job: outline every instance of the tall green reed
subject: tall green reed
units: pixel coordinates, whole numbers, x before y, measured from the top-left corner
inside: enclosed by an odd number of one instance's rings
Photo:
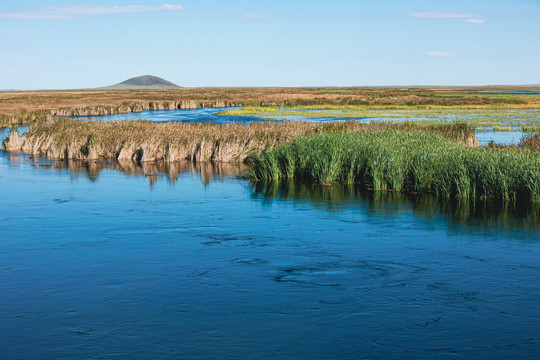
[[[435,134],[419,131],[398,131],[387,130],[367,133],[341,133],[319,134],[298,138],[291,143],[279,146],[275,150],[251,155],[250,160],[253,179],[277,180],[283,178],[297,178],[325,185],[335,183],[357,183],[372,189],[417,192],[435,192],[440,198],[471,199],[480,199],[500,201],[524,201],[540,202],[540,153],[521,149],[469,148]]]

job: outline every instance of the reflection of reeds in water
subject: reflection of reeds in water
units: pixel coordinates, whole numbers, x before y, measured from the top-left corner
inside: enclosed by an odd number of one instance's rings
[[[199,162],[195,163],[186,161],[170,162],[158,162],[136,163],[132,161],[83,161],[77,160],[53,161],[43,158],[28,158],[27,156],[13,153],[9,157],[10,161],[16,162],[27,161],[32,163],[34,167],[47,169],[68,170],[74,180],[80,176],[87,177],[90,181],[94,182],[98,181],[101,173],[105,170],[113,170],[128,176],[141,177],[147,178],[152,187],[160,180],[165,179],[169,183],[173,185],[177,182],[180,176],[184,174],[193,174],[200,177],[201,181],[205,186],[211,183],[214,178],[218,177],[231,177],[243,174],[244,170],[242,165],[225,163]]]
[[[540,227],[540,205],[536,204],[508,203],[496,204],[478,201],[442,201],[433,194],[412,195],[397,192],[375,191],[368,191],[356,185],[344,184],[337,184],[331,187],[323,187],[290,179],[282,182],[252,182],[251,187],[252,196],[267,203],[286,200],[301,201],[304,205],[308,200],[310,205],[319,209],[331,212],[339,212],[361,208],[365,209],[367,213],[382,215],[412,212],[416,215],[428,218],[432,218],[442,215],[452,222],[475,228],[491,227],[495,228],[515,228],[532,229]]]

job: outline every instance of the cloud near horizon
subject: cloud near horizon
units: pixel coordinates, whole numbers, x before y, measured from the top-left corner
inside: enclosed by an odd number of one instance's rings
[[[469,19],[465,20],[466,23],[479,24],[485,24],[486,22],[485,20],[479,19]]]
[[[78,6],[50,7],[42,8],[32,11],[10,12],[0,12],[0,19],[25,20],[61,20],[70,19],[79,16],[88,16],[103,15],[118,14],[135,13],[162,12],[181,11],[183,6],[172,4],[164,4],[160,6],[133,5],[115,6]]]
[[[416,13],[409,13],[408,16],[413,18],[430,19],[467,19],[463,22],[474,24],[484,24],[487,22],[481,18],[487,17],[485,15],[473,13],[453,12],[418,12]]]

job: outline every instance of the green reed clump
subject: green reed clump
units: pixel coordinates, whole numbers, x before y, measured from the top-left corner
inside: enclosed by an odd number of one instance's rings
[[[520,149],[469,148],[436,134],[415,130],[399,131],[389,130],[362,133],[335,133],[319,134],[298,138],[290,143],[279,146],[274,149],[251,155],[250,160],[251,175],[253,179],[276,180],[286,178],[295,178],[325,185],[335,183],[357,183],[371,189],[417,192],[435,192],[440,198],[479,199],[502,201],[525,201],[540,202],[540,153]]]
[[[510,126],[508,126],[494,125],[492,128],[493,131],[504,131],[508,132],[513,130],[514,129]]]
[[[526,125],[522,126],[522,132],[533,133],[540,133],[540,125]]]
[[[0,114],[0,128],[6,128],[11,126],[11,122],[10,122],[8,117],[2,114]]]

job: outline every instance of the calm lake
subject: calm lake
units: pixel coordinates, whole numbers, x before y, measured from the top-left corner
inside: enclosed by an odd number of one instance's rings
[[[241,166],[183,163],[168,165],[158,163],[53,161],[21,154],[0,153],[1,224],[0,261],[0,359],[8,359],[408,359],[459,358],[484,359],[531,359],[540,354],[540,207],[441,202],[432,196],[410,197],[396,193],[366,192],[351,186],[320,187],[299,183],[273,184],[253,183],[240,176],[246,171]]]
[[[245,359],[472,358],[501,358],[528,359],[540,354],[540,235],[538,207],[499,208],[494,206],[442,203],[431,197],[409,198],[394,193],[362,192],[353,187],[324,188],[297,183],[282,185],[255,184],[236,176],[244,171],[238,166],[187,163],[168,166],[158,164],[57,162],[27,156],[0,153],[0,171],[2,239],[0,247],[0,355],[2,359],[210,359],[233,358]]]

